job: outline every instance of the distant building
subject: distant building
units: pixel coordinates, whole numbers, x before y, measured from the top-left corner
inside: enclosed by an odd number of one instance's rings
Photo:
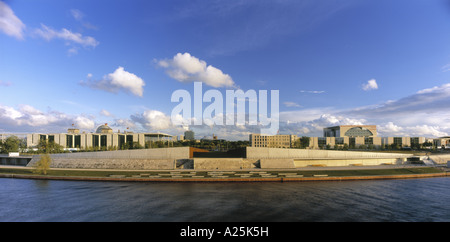
[[[377,132],[376,125],[339,125],[341,126],[328,127],[323,129],[323,137],[375,137],[377,136]]]
[[[268,135],[254,134],[250,134],[249,136],[250,146],[253,147],[260,147],[279,148],[291,148],[298,137],[295,135]]]
[[[108,148],[112,147],[121,148],[123,144],[128,144],[136,142],[144,148],[148,142],[161,141],[176,141],[176,136],[162,133],[135,133],[127,131],[120,133],[121,132],[114,133],[112,129],[106,124],[98,127],[95,133],[80,133],[79,129],[73,128],[68,129],[68,133],[53,133],[47,134],[39,133],[27,134],[27,147],[32,148],[37,146],[41,140],[43,140],[56,143],[67,149],[72,149],[103,148]]]
[[[450,148],[450,137],[433,138],[419,137],[378,137],[376,125],[342,125],[338,126],[328,127],[323,129],[323,137],[309,137],[309,149],[316,149],[328,147],[332,149],[335,148],[341,148],[346,145],[350,148],[358,148],[362,146],[368,147],[379,148],[383,146],[391,146],[400,148],[417,147],[426,143],[428,143],[437,148]],[[275,147],[286,148],[293,147],[296,140],[300,138],[295,135],[268,135],[252,134],[249,136],[250,146],[255,147]]]
[[[185,130],[184,136],[184,140],[195,140],[195,135],[193,131],[189,130],[187,130],[186,132]]]

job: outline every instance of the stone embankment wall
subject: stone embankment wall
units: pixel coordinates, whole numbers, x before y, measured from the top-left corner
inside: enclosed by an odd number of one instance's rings
[[[448,161],[450,161],[450,154],[446,154],[442,155],[430,155],[427,157],[436,163],[439,164],[447,164]]]
[[[254,168],[257,166],[252,161],[242,158],[195,158],[193,159],[194,169],[203,170],[214,170],[216,169],[221,170],[225,170],[246,169]]]
[[[190,154],[189,147],[178,147],[176,148],[167,148],[147,149],[115,151],[90,152],[51,154],[52,161],[51,164],[51,168],[69,168],[92,169],[119,169],[136,170],[145,169],[149,170],[154,169],[176,169],[177,160],[188,159]],[[27,166],[32,167],[41,157],[36,154]]]
[[[405,158],[413,156],[412,154],[391,153],[373,152],[346,151],[323,150],[303,149],[289,149],[279,148],[247,147],[246,153],[248,159],[278,159],[282,158],[289,159],[287,158],[298,159],[346,159],[369,158]]]
[[[259,160],[261,168],[293,168],[311,166],[331,166],[370,165],[393,164],[403,164],[408,158],[414,155],[409,154],[393,153],[369,152],[347,151],[319,150],[296,149],[272,148],[246,147],[247,159],[255,160]]]
[[[294,168],[310,166],[338,166],[361,165],[402,164],[406,159],[413,155],[408,154],[369,152],[345,151],[317,150],[247,147],[247,158],[192,158],[192,150],[188,147],[177,147],[175,148],[162,148],[115,151],[91,152],[55,154],[50,155],[52,159],[51,168],[108,169],[147,170],[184,169],[211,170],[228,170],[257,168],[270,169],[277,169]],[[33,166],[40,158],[40,156],[34,156],[27,166]],[[442,163],[446,163],[450,157],[440,157]]]

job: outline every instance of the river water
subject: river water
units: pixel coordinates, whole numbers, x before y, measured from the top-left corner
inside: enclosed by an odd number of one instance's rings
[[[117,221],[150,222],[295,222],[337,221],[341,222],[352,221],[356,222],[373,221],[450,221],[450,179],[446,177],[436,178],[390,180],[326,182],[290,182],[194,183],[113,182],[93,181],[65,181],[0,178],[0,221],[100,221],[113,222]]]

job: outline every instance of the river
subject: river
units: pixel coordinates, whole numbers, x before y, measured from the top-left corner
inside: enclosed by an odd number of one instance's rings
[[[51,222],[94,221],[114,222],[118,221],[131,222],[282,222],[317,222],[321,221],[338,222],[382,222],[386,221],[427,222],[450,221],[450,179],[446,177],[434,178],[387,180],[324,182],[245,182],[191,183],[72,181],[44,180],[0,178],[0,221],[47,221]]]

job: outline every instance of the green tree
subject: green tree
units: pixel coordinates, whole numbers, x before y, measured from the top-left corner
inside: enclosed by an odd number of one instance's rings
[[[14,136],[10,136],[4,141],[0,144],[0,153],[18,152],[19,150],[20,141],[18,137]]]
[[[63,153],[64,151],[64,147],[52,141],[42,140],[40,140],[37,146],[38,150],[38,153]]]
[[[310,143],[310,137],[302,136],[304,137],[299,138],[296,140],[295,140],[293,145],[295,148],[299,148],[304,149],[308,147],[309,147]]]
[[[47,175],[48,170],[50,169],[51,161],[51,156],[48,154],[44,154],[40,156],[40,160],[34,165],[34,169],[33,173]]]

